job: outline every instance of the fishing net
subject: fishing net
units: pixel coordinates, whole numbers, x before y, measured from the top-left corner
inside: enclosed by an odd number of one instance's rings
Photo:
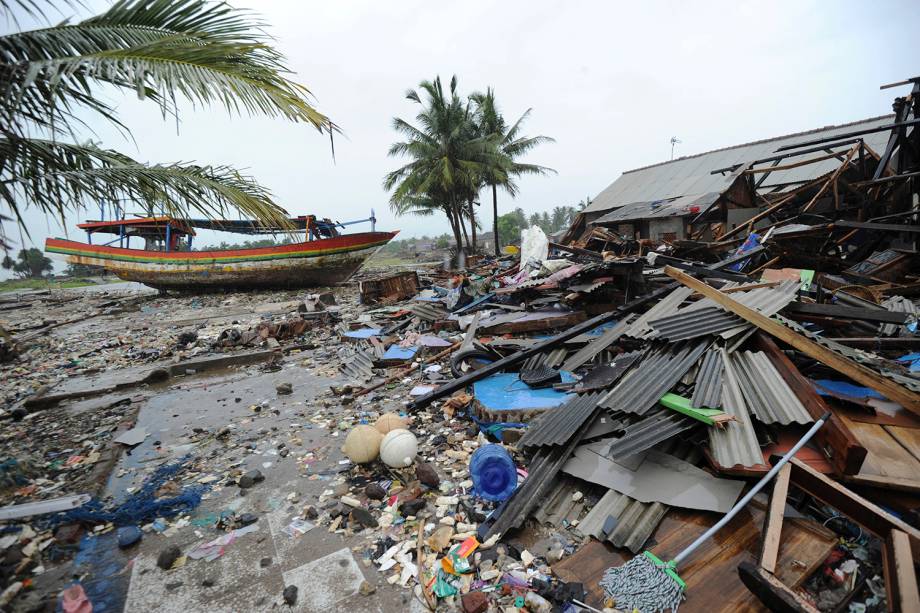
[[[118,526],[144,524],[159,517],[166,518],[192,511],[200,504],[202,495],[208,490],[207,486],[197,485],[186,487],[177,496],[157,498],[156,492],[168,481],[177,475],[189,460],[187,456],[174,463],[161,466],[148,477],[140,489],[131,495],[120,504],[105,504],[99,499],[94,499],[82,506],[50,517],[51,525],[57,525],[76,522],[99,523],[112,523]]]

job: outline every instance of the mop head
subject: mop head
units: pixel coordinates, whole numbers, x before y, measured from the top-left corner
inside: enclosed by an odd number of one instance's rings
[[[665,611],[670,609],[672,613],[677,613],[686,586],[672,567],[649,552],[638,555],[623,566],[608,569],[599,584],[615,602],[615,606],[618,610],[629,611],[637,610],[643,613],[656,613]]]

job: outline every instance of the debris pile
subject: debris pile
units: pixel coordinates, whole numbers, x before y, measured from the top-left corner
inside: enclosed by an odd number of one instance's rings
[[[640,567],[684,584],[682,610],[729,611],[759,607],[829,611],[918,610],[915,564],[920,561],[920,341],[918,330],[917,138],[911,128],[920,96],[919,81],[890,118],[871,127],[808,138],[710,172],[727,177],[723,191],[638,202],[597,216],[588,208],[558,243],[529,227],[515,255],[470,258],[460,271],[429,267],[384,274],[364,272],[351,285],[316,295],[284,293],[194,297],[134,297],[105,306],[95,297],[47,307],[94,314],[93,323],[35,324],[22,308],[9,311],[7,322],[19,340],[19,354],[3,366],[7,407],[0,495],[6,505],[51,503],[45,508],[7,506],[2,530],[4,602],[16,604],[48,567],[64,564],[67,530],[81,551],[108,538],[132,560],[135,575],[124,606],[141,610],[157,597],[186,598],[190,588],[213,589],[212,565],[275,577],[271,595],[250,583],[213,609],[266,610],[273,606],[369,608],[361,598],[416,598],[432,610],[627,610],[620,569]],[[101,599],[86,570],[81,584],[50,583],[61,601]],[[316,593],[329,564],[336,566],[339,596]],[[868,134],[889,134],[885,150],[877,153],[865,141]],[[777,464],[818,423],[813,436],[781,469]],[[104,489],[106,453],[119,459],[110,484]],[[685,556],[688,545],[718,523],[718,531]],[[767,474],[772,492],[744,496]],[[650,231],[674,217],[679,231]]]

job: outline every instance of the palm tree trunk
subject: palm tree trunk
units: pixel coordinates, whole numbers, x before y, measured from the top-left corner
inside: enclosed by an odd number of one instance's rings
[[[458,211],[457,217],[465,240],[466,246],[466,252],[469,253],[470,245],[470,240],[465,221],[464,216],[462,211]]]
[[[452,209],[448,207],[445,211],[454,236],[456,251],[458,255],[463,249],[461,234],[454,215]]]
[[[472,248],[472,252],[476,254],[477,248],[477,236],[476,219],[474,205],[472,198],[469,201],[469,212],[471,227]]]
[[[500,253],[500,249],[498,229],[498,218],[497,195],[497,186],[493,184],[492,186],[493,204],[493,232],[494,254],[497,258]]]

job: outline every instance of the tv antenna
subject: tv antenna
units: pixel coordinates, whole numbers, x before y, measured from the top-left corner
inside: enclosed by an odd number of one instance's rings
[[[674,158],[674,149],[675,145],[681,143],[682,141],[675,136],[672,136],[670,140],[671,146],[671,158],[669,159],[673,160]]]

